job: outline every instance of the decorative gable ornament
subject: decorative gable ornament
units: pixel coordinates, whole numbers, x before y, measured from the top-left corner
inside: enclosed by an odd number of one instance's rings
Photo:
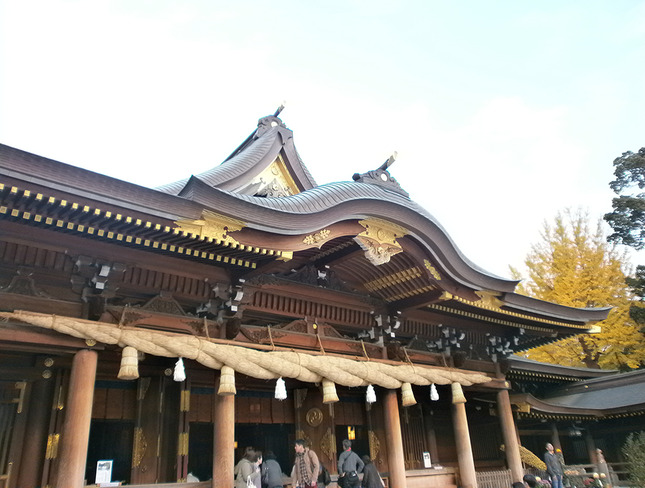
[[[366,230],[356,236],[355,240],[365,252],[365,256],[373,265],[378,266],[386,263],[390,261],[391,257],[403,251],[396,239],[405,236],[408,232],[402,227],[384,220],[374,218],[358,221]]]
[[[355,182],[376,185],[405,196],[409,198],[409,195],[391,175],[387,169],[396,160],[397,152],[395,151],[380,167],[362,174],[355,173],[352,178]]]

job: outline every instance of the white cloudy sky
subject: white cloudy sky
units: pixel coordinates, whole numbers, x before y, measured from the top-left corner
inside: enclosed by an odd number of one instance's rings
[[[545,221],[551,221],[559,209],[583,207],[595,220],[611,209],[612,160],[623,152],[644,147],[645,79],[645,2],[632,0],[508,1],[305,1],[131,0],[0,0],[0,143],[147,186],[154,186],[202,171],[222,161],[254,128],[259,117],[272,113],[284,99],[288,104],[281,118],[294,131],[296,147],[319,184],[350,179],[353,173],[375,169],[396,149],[400,156],[390,170],[411,196],[434,215],[468,258],[493,273],[509,277],[508,265],[520,266]],[[645,261],[636,254],[633,263]]]

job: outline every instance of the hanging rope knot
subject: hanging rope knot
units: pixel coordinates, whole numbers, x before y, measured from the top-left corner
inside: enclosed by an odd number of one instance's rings
[[[207,317],[205,315],[203,320],[204,324],[204,330],[206,337],[210,340],[209,330],[207,321]]]
[[[365,345],[363,340],[361,338],[361,344],[362,348],[365,358],[369,361],[370,359],[366,351]]]
[[[324,356],[326,354],[320,338],[320,335],[316,333],[318,341],[320,348],[321,351]]]
[[[267,325],[268,336],[272,347],[272,349],[274,352],[276,348],[272,337],[271,329],[270,325]]]
[[[406,360],[412,368],[414,374],[416,374],[416,372],[415,367],[408,354],[407,350],[408,349],[404,347],[401,349],[403,349],[405,356]]]

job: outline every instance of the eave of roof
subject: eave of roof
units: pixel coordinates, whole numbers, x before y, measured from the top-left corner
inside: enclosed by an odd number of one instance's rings
[[[510,372],[523,373],[528,373],[559,378],[568,377],[576,380],[603,377],[615,377],[618,372],[617,370],[605,370],[579,367],[565,366],[541,362],[514,355],[508,358],[508,364],[510,368]]]
[[[529,394],[523,394],[513,395],[513,403],[525,403],[531,406],[531,409],[546,413],[576,414],[600,416],[610,415],[620,412],[645,410],[645,371],[637,371],[630,373],[615,373],[609,377],[599,378],[571,384],[554,391],[554,395],[547,398],[539,399]]]

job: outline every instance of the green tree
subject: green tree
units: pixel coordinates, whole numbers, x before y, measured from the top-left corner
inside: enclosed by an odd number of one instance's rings
[[[557,215],[552,226],[545,222],[541,235],[542,241],[533,245],[525,261],[529,278],[518,287],[518,292],[541,299],[572,307],[612,307],[607,319],[598,324],[603,332],[596,334],[583,334],[530,350],[527,355],[535,360],[572,366],[611,369],[630,369],[640,367],[645,361],[645,337],[628,314],[632,295],[626,282],[625,268],[629,265],[625,255],[618,253],[614,245],[608,243],[602,229],[600,220],[593,231],[588,215],[580,211],[576,213],[568,211]],[[521,274],[513,268],[514,278],[521,279]]]
[[[607,238],[611,242],[615,242],[630,246],[638,250],[643,249],[645,245],[645,192],[633,194],[631,190],[635,187],[641,190],[645,189],[645,148],[641,148],[637,153],[627,151],[613,161],[615,178],[609,185],[618,196],[612,200],[613,212],[605,214],[604,218],[615,231]],[[628,284],[640,299],[640,303],[633,303],[630,310],[630,315],[638,324],[645,325],[645,266],[639,264],[634,278],[628,278]]]
[[[638,487],[645,487],[645,432],[642,431],[638,433],[634,432],[630,434],[622,448],[623,455],[627,461],[627,469],[629,474],[629,478],[631,482],[631,486]]]
[[[641,250],[645,245],[645,192],[634,194],[629,192],[635,186],[641,190],[645,190],[645,148],[641,148],[638,153],[626,152],[614,160],[614,174],[615,178],[609,185],[618,196],[612,200],[613,212],[607,213],[604,218],[615,232],[607,238],[611,242],[616,242]]]

